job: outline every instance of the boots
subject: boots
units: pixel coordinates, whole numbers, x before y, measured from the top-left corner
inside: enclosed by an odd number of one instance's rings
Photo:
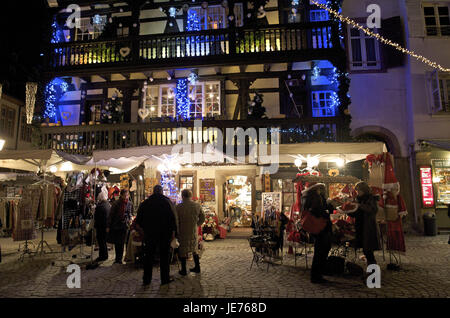
[[[200,267],[199,256],[198,254],[194,254],[193,256],[195,264],[195,267],[190,269],[190,271],[196,273],[200,273]]]
[[[186,264],[186,258],[180,258],[182,268],[179,272],[180,275],[185,276],[187,275]]]

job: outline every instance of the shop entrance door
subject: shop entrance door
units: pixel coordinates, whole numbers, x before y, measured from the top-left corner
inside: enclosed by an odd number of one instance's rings
[[[224,200],[225,214],[231,218],[230,226],[235,227],[251,227],[252,213],[252,185],[247,176],[231,176],[226,179],[224,187]]]

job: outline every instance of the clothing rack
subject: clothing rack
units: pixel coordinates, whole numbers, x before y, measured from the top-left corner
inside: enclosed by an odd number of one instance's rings
[[[36,254],[42,255],[46,253],[45,248],[46,246],[50,251],[50,253],[54,253],[52,249],[48,243],[44,238],[44,231],[45,227],[43,223],[40,228],[41,234],[41,239],[38,245],[36,250]],[[49,181],[45,179],[45,172],[44,175],[44,179],[40,181],[33,184],[32,185],[32,186],[41,185],[45,185],[44,206],[44,211],[47,211],[48,207],[48,186],[50,185],[54,185],[54,183]]]

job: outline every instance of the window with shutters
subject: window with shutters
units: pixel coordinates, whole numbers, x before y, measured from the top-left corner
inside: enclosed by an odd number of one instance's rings
[[[449,5],[439,4],[423,4],[423,10],[425,26],[425,34],[428,36],[450,36],[450,22]]]
[[[2,106],[0,110],[0,133],[3,134],[8,137],[14,137],[15,133],[15,116],[16,112],[15,109],[6,106]]]
[[[350,64],[351,70],[377,70],[381,69],[380,48],[379,43],[376,39],[372,38],[359,29],[348,26],[348,40],[349,54]],[[373,29],[372,32],[378,33],[378,29]]]
[[[439,73],[437,70],[428,75],[428,82],[431,110],[431,114],[444,113],[450,114],[450,76]]]

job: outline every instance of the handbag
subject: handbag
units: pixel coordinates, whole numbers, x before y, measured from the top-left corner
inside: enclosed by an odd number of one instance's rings
[[[327,224],[327,220],[322,218],[318,218],[313,215],[308,211],[303,211],[301,220],[300,221],[301,224],[303,229],[307,232],[311,234],[315,234],[316,235],[323,231]]]

